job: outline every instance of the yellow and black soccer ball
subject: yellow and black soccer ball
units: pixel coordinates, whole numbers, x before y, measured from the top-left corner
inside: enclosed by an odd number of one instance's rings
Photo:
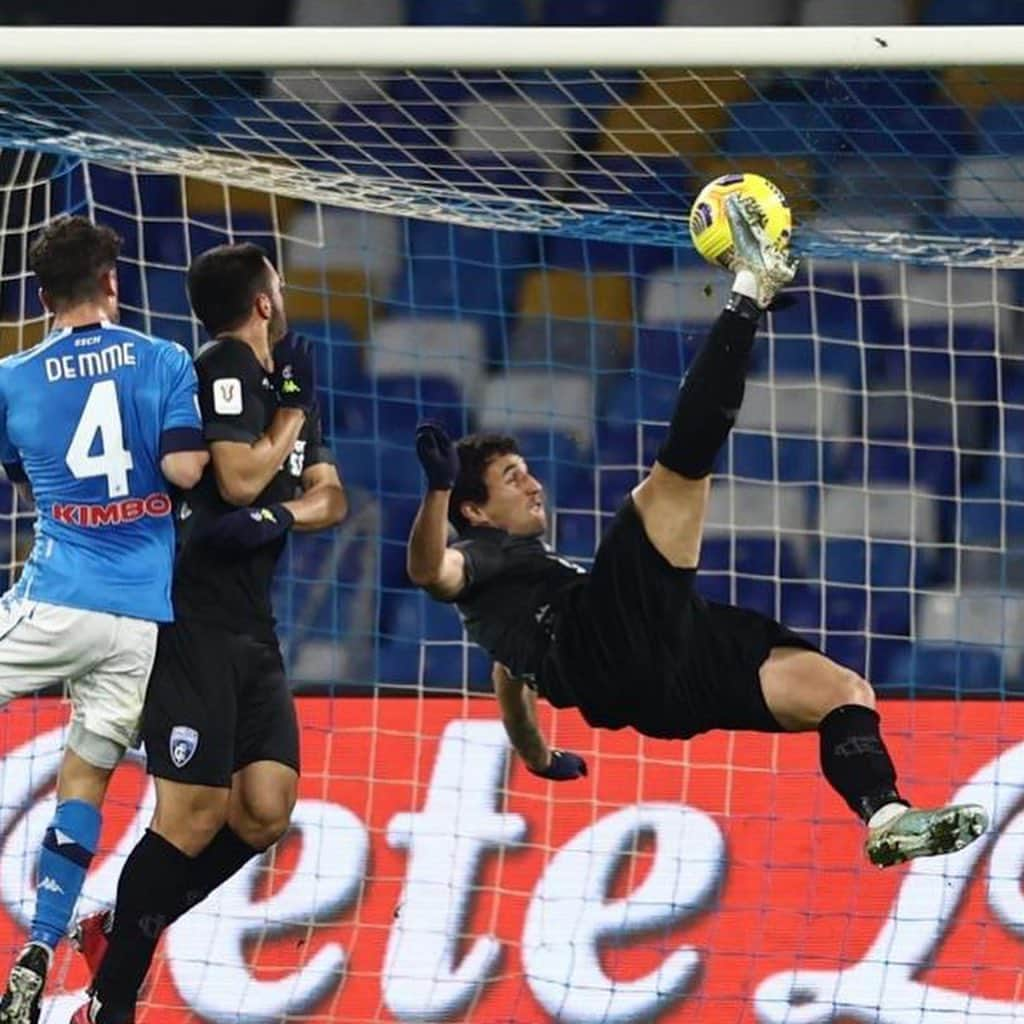
[[[690,233],[694,246],[703,258],[714,265],[730,269],[733,241],[725,206],[726,197],[737,193],[743,202],[754,207],[769,236],[780,246],[788,245],[792,229],[791,211],[785,195],[776,185],[761,175],[750,173],[738,173],[720,176],[704,186],[694,201],[690,215]]]

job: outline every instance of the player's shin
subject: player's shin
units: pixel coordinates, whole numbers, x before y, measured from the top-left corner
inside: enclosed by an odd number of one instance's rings
[[[250,860],[261,852],[241,839],[229,826],[225,824],[210,843],[191,863],[186,897],[181,909],[182,913],[199,903],[222,884],[232,877]]]
[[[733,426],[744,396],[746,378],[757,325],[761,311],[751,297],[734,290],[726,307],[713,326],[707,340],[689,368],[682,384],[667,436],[657,455],[659,464],[690,479],[701,479],[710,473],[715,459]],[[744,289],[743,276],[753,277],[748,272],[740,271],[733,288]]]
[[[39,860],[36,907],[29,938],[54,950],[67,932],[72,914],[97,845],[101,824],[101,815],[97,808],[82,800],[65,800],[58,804],[56,813],[45,834]]]
[[[119,880],[113,926],[106,955],[94,981],[94,990],[102,1007],[96,1024],[119,1024],[130,1019],[138,996],[161,935],[169,923],[182,912],[193,860],[152,830],[146,832],[126,861]]]
[[[896,789],[896,770],[880,733],[880,719],[877,711],[862,705],[847,704],[834,709],[823,718],[819,725],[821,766],[826,779],[857,815],[867,822],[880,810],[891,805],[907,805]]]

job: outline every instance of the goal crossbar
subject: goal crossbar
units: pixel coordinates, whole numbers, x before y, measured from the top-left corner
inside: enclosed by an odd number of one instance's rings
[[[142,69],[364,68],[427,68],[504,69],[601,67],[606,68],[868,67],[879,68],[965,66],[1019,63],[1024,52],[1024,27],[907,26],[695,28],[684,27],[540,28],[446,27],[272,27],[6,27],[0,35],[0,67],[11,69]]]

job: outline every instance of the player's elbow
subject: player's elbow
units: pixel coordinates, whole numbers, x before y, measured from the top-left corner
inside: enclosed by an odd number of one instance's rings
[[[419,561],[410,549],[407,553],[406,564],[406,572],[409,579],[416,586],[428,590],[437,587],[441,581],[441,567],[426,566]]]
[[[217,488],[221,497],[226,503],[240,507],[251,506],[257,499],[261,491],[258,485],[239,475],[219,472],[216,475]]]
[[[199,451],[186,451],[170,453],[164,456],[161,461],[161,468],[166,479],[175,486],[185,490],[190,490],[197,485],[209,460],[209,453],[203,449]]]

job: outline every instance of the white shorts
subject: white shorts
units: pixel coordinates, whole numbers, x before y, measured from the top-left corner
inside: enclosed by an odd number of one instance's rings
[[[21,599],[7,593],[0,601],[0,707],[16,697],[27,695],[58,683],[66,683],[72,706],[71,722],[91,733],[127,748],[135,744],[155,652],[158,628],[155,622]]]

